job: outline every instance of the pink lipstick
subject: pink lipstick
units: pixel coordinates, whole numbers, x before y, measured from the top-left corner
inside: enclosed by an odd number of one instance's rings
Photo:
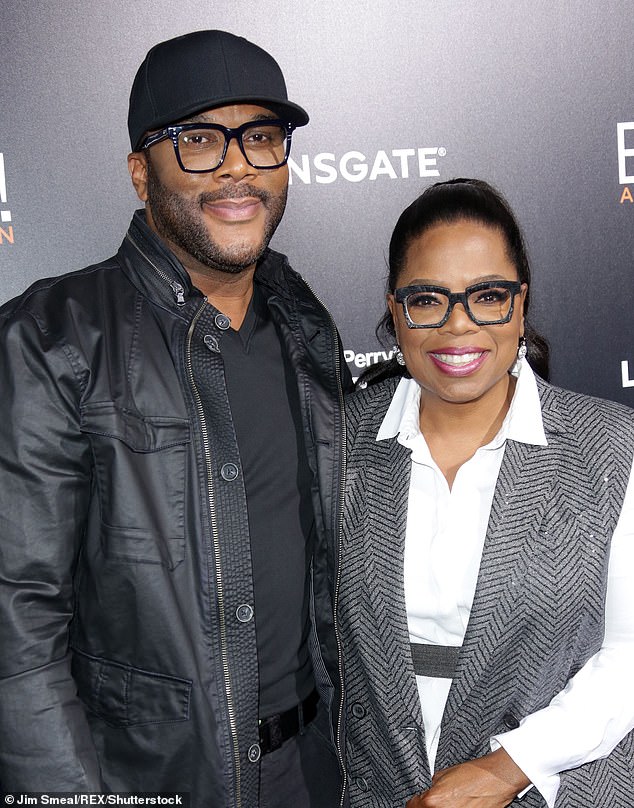
[[[479,370],[488,357],[489,351],[478,347],[467,346],[459,348],[444,347],[432,352],[428,352],[428,356],[433,363],[439,370],[447,375],[455,377],[467,376]]]

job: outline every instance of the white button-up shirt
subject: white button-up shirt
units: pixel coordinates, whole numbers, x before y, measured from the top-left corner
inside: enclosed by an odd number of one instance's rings
[[[509,411],[496,437],[460,467],[451,489],[431,455],[419,425],[420,386],[412,379],[401,380],[377,436],[377,440],[395,438],[412,452],[405,550],[405,595],[410,642],[454,646],[461,646],[469,619],[494,492],[507,440],[547,446],[536,380],[526,360],[521,361],[516,388]],[[523,719],[519,728],[491,738],[492,750],[502,745],[552,808],[559,788],[559,772],[608,755],[634,725],[634,519],[634,477],[631,473],[620,517],[612,539],[606,600],[606,627],[602,649],[590,659],[549,706]],[[439,740],[440,725],[452,680],[417,676],[426,736],[427,752],[432,772]]]

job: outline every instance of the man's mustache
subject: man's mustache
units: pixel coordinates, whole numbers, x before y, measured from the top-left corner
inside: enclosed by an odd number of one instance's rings
[[[213,192],[204,192],[199,195],[198,199],[200,205],[213,203],[222,200],[248,198],[246,197],[256,198],[266,204],[270,198],[270,194],[264,190],[250,185],[243,185],[239,186],[228,186],[217,191]]]

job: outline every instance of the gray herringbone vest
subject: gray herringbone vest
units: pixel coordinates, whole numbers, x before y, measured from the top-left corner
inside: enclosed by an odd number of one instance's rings
[[[488,752],[490,736],[506,730],[508,723],[544,707],[602,644],[603,612],[610,541],[621,507],[634,453],[634,412],[621,406],[554,388],[538,380],[548,447],[508,442],[497,483],[469,625],[443,719],[436,765],[437,770]],[[402,808],[407,798],[430,785],[419,699],[410,655],[403,587],[403,556],[411,454],[394,439],[377,442],[375,438],[397,383],[388,380],[351,396],[348,401],[349,449],[343,539],[343,565],[338,608],[345,663],[347,739],[346,748],[351,807]],[[608,758],[562,774],[556,808],[632,808],[634,804],[634,734],[630,734]],[[519,803],[525,808],[544,808],[544,798],[534,789]]]

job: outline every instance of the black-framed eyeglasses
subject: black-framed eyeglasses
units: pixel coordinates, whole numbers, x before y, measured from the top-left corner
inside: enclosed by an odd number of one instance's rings
[[[278,119],[265,119],[246,123],[234,129],[219,124],[203,123],[188,123],[168,126],[162,130],[148,136],[139,149],[146,149],[168,138],[172,141],[176,157],[181,170],[190,173],[206,173],[218,169],[224,161],[230,140],[235,138],[248,164],[255,169],[274,169],[283,166],[287,161],[289,155],[294,124]]]
[[[508,323],[513,315],[515,296],[521,292],[521,283],[516,281],[494,280],[475,284],[458,293],[451,292],[448,288],[432,285],[414,285],[398,288],[394,292],[395,300],[402,304],[405,317],[408,328],[439,328],[447,322],[456,303],[461,303],[471,320],[478,325],[494,325]]]

